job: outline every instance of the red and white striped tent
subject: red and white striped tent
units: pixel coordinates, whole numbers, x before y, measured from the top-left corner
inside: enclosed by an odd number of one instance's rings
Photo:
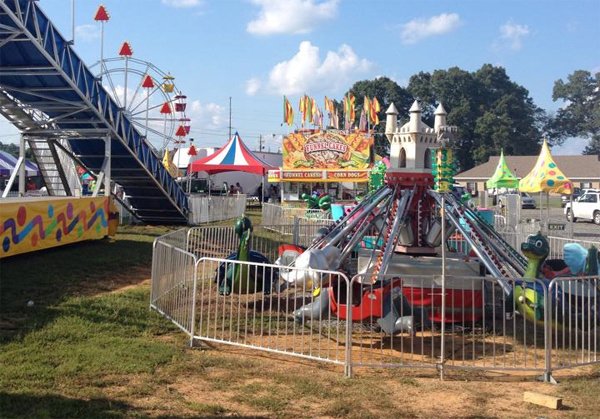
[[[188,167],[188,172],[191,173],[202,171],[206,172],[210,175],[223,172],[234,171],[239,171],[261,175],[265,175],[270,170],[277,169],[252,153],[245,145],[242,141],[237,131],[226,145],[214,154],[193,162]]]

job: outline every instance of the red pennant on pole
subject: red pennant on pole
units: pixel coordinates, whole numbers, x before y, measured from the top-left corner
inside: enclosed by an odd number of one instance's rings
[[[172,113],[172,109],[169,103],[170,102],[165,102],[162,106],[160,110],[160,113],[163,114],[170,114]]]
[[[187,134],[184,126],[182,125],[180,125],[175,134],[178,137],[183,137]]]
[[[188,155],[192,156],[196,156],[197,154],[197,152],[194,146],[192,145],[191,145],[188,151]]]
[[[128,42],[124,42],[119,52],[119,55],[122,56],[132,56],[133,54],[130,44]]]
[[[97,10],[94,16],[94,20],[97,21],[109,21],[110,17],[104,5],[100,5]]]
[[[146,75],[143,80],[142,83],[142,87],[147,88],[154,88],[155,86],[153,81],[150,75]]]

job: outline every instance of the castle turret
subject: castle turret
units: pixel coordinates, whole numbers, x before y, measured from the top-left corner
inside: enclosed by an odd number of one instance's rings
[[[437,134],[440,130],[440,127],[445,126],[447,125],[446,118],[447,113],[446,112],[441,103],[440,103],[436,109],[435,114],[434,130]]]
[[[387,117],[386,118],[386,123],[385,134],[388,140],[388,141],[392,142],[393,133],[397,131],[397,118],[398,112],[393,102],[389,107],[386,112]]]
[[[410,115],[409,126],[409,133],[417,133],[420,131],[421,117],[422,110],[417,100],[415,100],[413,104],[409,110]]]

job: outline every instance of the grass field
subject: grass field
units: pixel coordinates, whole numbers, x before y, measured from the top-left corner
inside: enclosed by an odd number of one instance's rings
[[[0,262],[0,346],[0,418],[42,418],[217,417],[222,416],[284,418],[310,417],[377,418],[415,417],[597,417],[600,406],[600,373],[590,368],[573,371],[571,376],[560,376],[561,386],[538,383],[519,375],[449,373],[446,381],[440,382],[435,373],[404,370],[358,370],[355,379],[344,379],[340,368],[236,348],[204,345],[200,348],[187,348],[186,337],[168,321],[148,308],[152,240],[169,229],[158,227],[123,227],[114,241],[93,241],[10,258]],[[566,410],[554,411],[521,402],[525,389],[563,397]]]

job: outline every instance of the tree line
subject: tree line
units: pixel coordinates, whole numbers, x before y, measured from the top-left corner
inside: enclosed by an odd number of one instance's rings
[[[554,114],[550,114],[535,104],[526,88],[510,80],[504,68],[486,64],[477,70],[470,72],[454,67],[447,70],[437,70],[432,73],[421,72],[411,77],[406,87],[399,86],[394,80],[384,77],[356,82],[350,90],[355,95],[357,108],[361,110],[364,96],[377,97],[382,106],[379,118],[383,122],[376,127],[375,149],[379,155],[389,155],[389,144],[384,135],[387,108],[393,101],[399,112],[399,123],[407,122],[409,108],[415,99],[419,98],[423,113],[423,119],[428,125],[433,126],[435,108],[440,101],[448,113],[447,120],[449,124],[458,126],[460,130],[458,143],[454,145],[461,172],[486,161],[492,155],[498,155],[503,148],[506,155],[534,155],[538,153],[542,138],[546,137],[550,145],[560,145],[569,137],[580,137],[589,139],[589,144],[583,154],[600,154],[600,72],[593,75],[588,71],[579,70],[568,76],[566,82],[561,79],[555,82],[552,99],[564,101],[563,106]]]

